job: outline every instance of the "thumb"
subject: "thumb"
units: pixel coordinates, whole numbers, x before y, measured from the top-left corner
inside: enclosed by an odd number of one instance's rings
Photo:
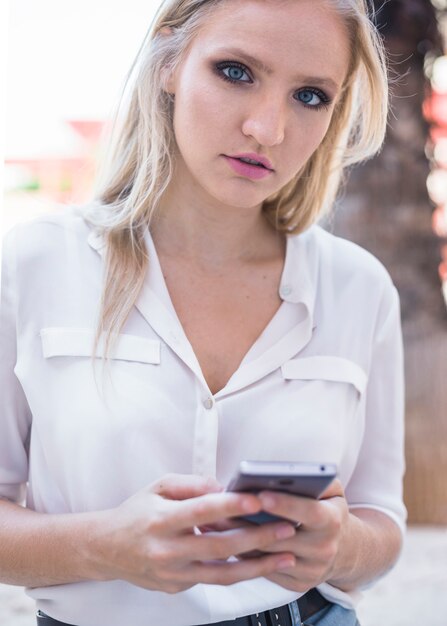
[[[195,475],[177,474],[172,473],[166,475],[151,485],[150,490],[155,493],[167,499],[178,500],[183,500],[200,496],[209,493],[221,492],[224,489],[214,477],[204,477]]]
[[[342,484],[339,479],[335,478],[326,489],[320,496],[319,499],[322,500],[331,498],[336,497],[344,497],[344,490]]]

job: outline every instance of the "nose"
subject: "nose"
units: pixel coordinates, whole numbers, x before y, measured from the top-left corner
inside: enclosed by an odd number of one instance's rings
[[[280,144],[284,139],[286,117],[284,101],[271,95],[265,97],[262,101],[258,100],[256,104],[251,103],[248,114],[246,116],[242,128],[243,133],[247,136],[252,136],[260,145],[267,146],[272,146]]]

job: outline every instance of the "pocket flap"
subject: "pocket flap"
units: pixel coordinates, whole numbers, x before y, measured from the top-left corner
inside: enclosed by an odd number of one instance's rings
[[[281,368],[284,379],[319,380],[324,380],[336,382],[344,382],[353,384],[361,394],[365,391],[367,382],[367,376],[364,370],[353,361],[339,357],[327,356],[317,356],[313,357],[293,359],[283,364]]]
[[[50,358],[58,356],[79,356],[90,357],[92,353],[95,332],[90,329],[54,327],[41,329],[40,333],[44,358]],[[110,359],[156,364],[160,364],[160,341],[127,334],[118,334],[117,341],[110,355]],[[104,353],[104,345],[100,340],[96,353],[96,357],[102,357]]]

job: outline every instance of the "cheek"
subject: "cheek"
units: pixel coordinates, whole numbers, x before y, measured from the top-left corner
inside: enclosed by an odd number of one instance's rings
[[[332,116],[330,112],[314,111],[306,111],[304,115],[301,117],[299,125],[295,128],[295,132],[291,134],[289,146],[294,146],[290,151],[294,158],[296,170],[299,170],[309,159],[321,144],[325,137],[329,128]]]
[[[174,120],[174,126],[178,143],[184,145],[185,149],[190,151],[198,144],[202,145],[217,137],[220,130],[224,128],[229,114],[228,107],[223,104],[218,90],[213,89],[206,85],[190,83],[188,88],[182,89],[176,98],[176,106]]]

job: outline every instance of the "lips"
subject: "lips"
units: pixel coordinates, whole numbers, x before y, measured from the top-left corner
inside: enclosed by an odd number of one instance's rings
[[[263,167],[268,170],[273,171],[273,167],[269,160],[265,157],[256,153],[241,153],[234,155],[230,155],[229,154],[230,158],[237,159],[243,162],[247,163],[247,162],[242,159],[248,159],[251,161],[255,161],[256,163],[247,164],[253,165],[256,167]]]
[[[262,165],[257,165],[248,163],[236,157],[230,157],[223,155],[226,160],[232,169],[240,176],[254,180],[258,180],[266,177],[272,175],[273,171],[267,168]]]
[[[268,169],[264,165],[259,162],[248,161],[242,158],[234,157],[232,158],[235,158],[241,162],[246,163],[246,164],[258,167],[263,167],[261,168]]]

